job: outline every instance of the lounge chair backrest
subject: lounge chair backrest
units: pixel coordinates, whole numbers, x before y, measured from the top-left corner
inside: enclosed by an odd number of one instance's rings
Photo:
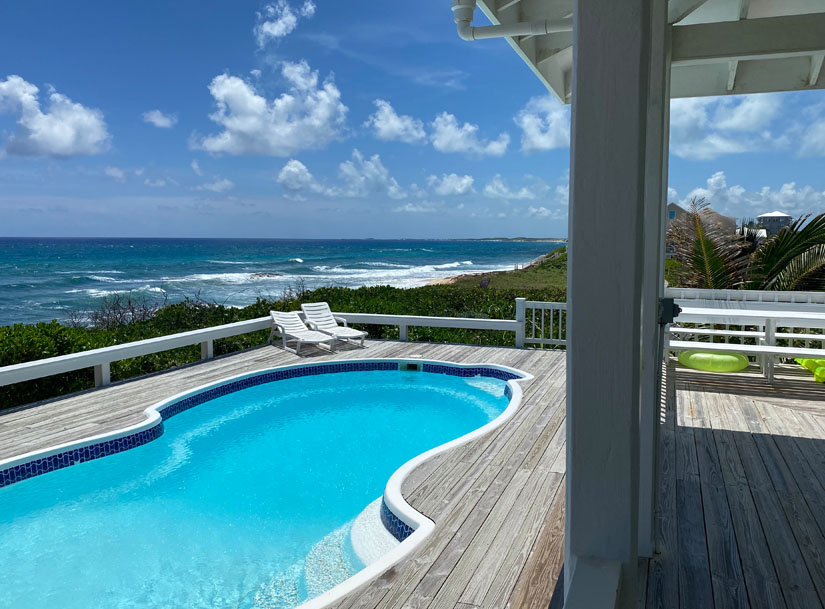
[[[327,302],[320,302],[318,303],[307,303],[300,305],[307,320],[315,325],[321,330],[331,331],[339,327]]]
[[[307,327],[297,312],[281,312],[271,311],[271,315],[276,323],[283,327],[286,333],[292,335],[299,333],[308,331]]]

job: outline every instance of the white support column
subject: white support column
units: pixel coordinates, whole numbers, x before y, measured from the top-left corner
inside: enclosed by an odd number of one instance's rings
[[[209,340],[200,342],[201,352],[201,360],[204,360],[213,358],[214,354],[213,340]]]
[[[402,341],[407,341],[408,339],[408,326],[405,324],[399,324],[399,340]]]
[[[567,380],[567,464],[565,542],[565,592],[586,589],[592,573],[611,573],[609,565],[614,564],[619,575],[616,607],[636,607],[637,595],[639,488],[639,433],[643,275],[652,271],[645,264],[644,231],[648,153],[651,57],[653,52],[651,0],[577,0],[574,4],[574,56],[569,237]],[[599,609],[575,594],[566,598],[565,609]],[[592,581],[594,586],[604,585],[604,578]],[[609,260],[609,272],[605,273],[605,260]],[[584,569],[576,570],[580,558]]]
[[[638,551],[640,556],[652,557],[654,550],[654,529],[658,437],[664,341],[664,328],[658,325],[659,301],[664,295],[664,270],[669,142],[670,98],[670,29],[666,24],[666,2],[654,2],[651,8],[652,21],[649,90],[647,113],[647,141],[645,154],[644,267],[642,313],[642,358],[640,420],[640,457]]]

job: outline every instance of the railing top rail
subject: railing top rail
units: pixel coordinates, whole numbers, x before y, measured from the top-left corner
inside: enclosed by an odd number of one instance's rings
[[[476,329],[513,330],[520,324],[516,320],[480,318],[444,317],[361,313],[347,313],[335,312],[334,315],[355,323],[436,327],[442,327],[460,329]]]
[[[717,290],[693,288],[667,287],[665,291],[665,296],[685,300],[710,300],[740,302],[760,302],[825,304],[825,292],[782,291],[760,290]]]
[[[270,316],[158,337],[96,349],[0,367],[0,386],[80,369],[191,345],[199,342],[224,338],[255,331],[269,329],[271,322]]]
[[[526,308],[545,309],[557,309],[566,310],[568,304],[564,302],[555,302],[533,301],[527,301],[524,303]]]

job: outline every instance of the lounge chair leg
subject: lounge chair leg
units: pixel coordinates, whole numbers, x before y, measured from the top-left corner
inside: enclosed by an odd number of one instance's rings
[[[299,339],[296,344],[296,355],[300,355],[301,345],[302,347],[302,343]]]

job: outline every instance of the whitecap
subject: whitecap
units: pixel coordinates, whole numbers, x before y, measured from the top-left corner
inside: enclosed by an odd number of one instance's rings
[[[388,268],[413,268],[408,265],[382,262],[365,262],[361,263],[368,266]]]
[[[299,258],[290,258],[289,261],[292,262],[299,263],[303,263],[304,261],[303,259]]]

